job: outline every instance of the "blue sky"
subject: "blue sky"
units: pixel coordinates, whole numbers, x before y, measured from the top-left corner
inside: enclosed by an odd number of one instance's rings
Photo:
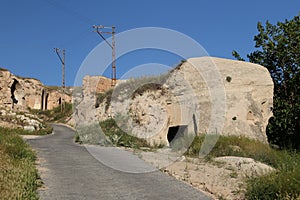
[[[234,59],[231,55],[232,50],[237,50],[244,57],[254,49],[253,37],[257,34],[256,26],[258,21],[264,22],[268,20],[272,23],[289,19],[298,14],[300,10],[300,0],[254,0],[250,1],[226,0],[187,0],[183,1],[169,0],[117,0],[113,1],[91,0],[82,1],[76,0],[1,0],[0,13],[0,67],[7,68],[15,74],[21,76],[37,78],[47,85],[61,85],[61,65],[53,49],[57,47],[66,50],[66,85],[73,85],[76,74],[85,58],[102,40],[93,30],[92,25],[115,25],[118,33],[134,28],[149,27],[161,27],[176,30],[192,38],[204,47],[210,56]],[[129,53],[117,60],[117,77],[120,77],[132,67],[139,65],[152,68],[146,63],[159,63],[172,66],[179,62],[181,58],[166,52],[154,50],[146,50]],[[104,74],[110,76],[110,71]]]

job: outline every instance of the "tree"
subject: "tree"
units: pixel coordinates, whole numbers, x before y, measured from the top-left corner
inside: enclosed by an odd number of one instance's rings
[[[254,38],[256,50],[253,52],[247,55],[250,62],[256,63],[266,67],[269,71],[274,82],[274,102],[273,115],[275,116],[270,119],[267,129],[267,133],[270,144],[275,144],[282,148],[290,148],[300,149],[300,75],[299,71],[300,65],[300,13],[292,19],[279,22],[275,25],[273,25],[267,21],[264,27],[260,22],[257,24],[258,34]],[[232,52],[234,57],[241,61],[242,57],[235,51]]]

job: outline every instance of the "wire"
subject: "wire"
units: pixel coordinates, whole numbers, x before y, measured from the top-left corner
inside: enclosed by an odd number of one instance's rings
[[[59,9],[72,16],[78,18],[76,19],[80,19],[80,20],[85,22],[86,23],[92,25],[90,24],[95,24],[96,22],[90,18],[86,16],[79,13],[79,12],[72,9],[62,4],[61,1],[59,2],[55,0],[45,0],[46,2],[54,7]]]
[[[94,32],[85,30],[73,37],[68,40],[58,44],[57,46],[67,48],[65,47],[70,47],[76,43],[78,42],[82,42],[84,38],[92,37]]]
[[[98,30],[97,28],[97,31],[96,31],[108,45],[113,49],[113,47],[106,39]]]

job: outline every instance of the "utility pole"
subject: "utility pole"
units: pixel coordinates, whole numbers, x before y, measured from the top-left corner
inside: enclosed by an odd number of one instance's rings
[[[61,87],[62,91],[63,95],[62,93],[61,104],[61,111],[63,111],[65,104],[64,106],[65,102],[65,49],[61,50],[58,48],[54,48],[56,53],[60,60],[62,65],[62,85]]]
[[[116,84],[116,59],[115,42],[115,26],[111,26],[111,27],[99,25],[99,26],[94,25],[93,28],[95,29],[94,31],[98,33],[103,40],[107,43],[112,50],[112,73],[111,75],[112,79],[111,86],[115,86]],[[102,34],[112,34],[112,43],[110,44]],[[99,29],[111,29],[111,32],[105,31],[99,31]]]

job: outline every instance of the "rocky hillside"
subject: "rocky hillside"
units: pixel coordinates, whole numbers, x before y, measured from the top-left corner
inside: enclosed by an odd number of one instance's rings
[[[52,109],[60,104],[63,97],[66,102],[71,102],[71,96],[66,94],[62,96],[62,91],[60,91],[60,87],[48,87],[42,84],[39,80],[31,78],[25,78],[14,75],[5,69],[1,69],[0,72],[0,107],[22,111],[29,109],[44,109],[42,110]]]
[[[115,90],[98,95],[98,105],[96,106],[97,95],[93,95],[83,92],[85,95],[83,100],[77,108],[75,118],[78,125],[93,123],[104,120],[110,117],[121,119],[116,123],[126,132],[132,134],[138,137],[147,139],[149,143],[169,145],[175,137],[177,133],[198,135],[205,134],[240,135],[266,142],[267,142],[266,131],[266,127],[269,119],[272,115],[273,97],[273,82],[266,68],[255,64],[232,60],[208,57],[202,57],[200,58],[192,58],[182,63],[168,74],[159,77],[151,78],[143,78],[139,80],[129,80],[124,83],[118,84]],[[96,90],[89,88],[89,90]]]
[[[25,78],[17,76],[5,69],[1,68],[0,71],[0,125],[5,127],[14,128],[23,128],[30,131],[39,130],[44,128],[44,124],[42,120],[37,116],[29,112],[31,110],[50,110],[54,108],[59,106],[63,101],[71,103],[72,99],[70,94],[65,94],[61,91],[60,87],[51,87],[43,85],[39,80],[31,78]]]

